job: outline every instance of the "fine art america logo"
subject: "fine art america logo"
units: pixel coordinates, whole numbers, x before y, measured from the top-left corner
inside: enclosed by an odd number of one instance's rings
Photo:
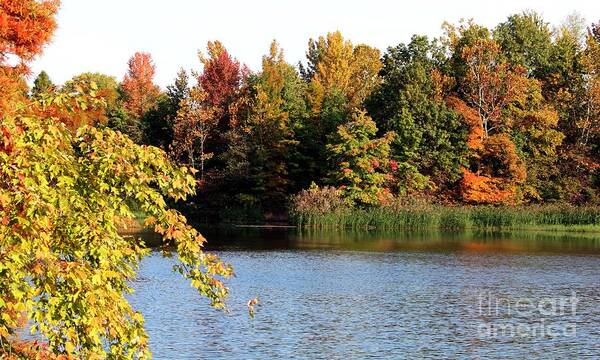
[[[571,337],[576,336],[576,323],[567,321],[576,317],[578,300],[576,293],[572,291],[571,296],[567,297],[517,298],[508,298],[496,296],[490,292],[479,294],[479,317],[485,320],[477,326],[478,336],[490,338],[499,337]]]

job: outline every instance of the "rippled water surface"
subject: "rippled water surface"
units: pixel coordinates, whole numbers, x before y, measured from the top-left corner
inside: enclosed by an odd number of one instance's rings
[[[143,261],[140,277],[133,285],[136,291],[131,297],[132,304],[144,314],[155,359],[263,359],[468,358],[600,358],[600,238],[592,235],[552,235],[535,233],[481,234],[312,232],[248,230],[243,232],[205,232],[211,248],[234,266],[237,276],[228,282],[231,292],[227,314],[209,308],[185,281],[171,271],[173,260],[154,254]],[[261,303],[253,320],[248,316],[246,301],[257,296]]]

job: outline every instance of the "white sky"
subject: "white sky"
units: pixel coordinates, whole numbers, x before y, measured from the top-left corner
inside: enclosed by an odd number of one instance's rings
[[[51,44],[46,47],[44,54],[33,65],[33,77],[44,68],[55,83],[61,83],[82,72],[95,71],[113,75],[120,81],[125,73],[127,59],[136,51],[151,52],[157,68],[156,82],[163,87],[171,83],[180,67],[200,69],[196,51],[204,48],[208,40],[221,40],[231,54],[254,70],[260,69],[261,57],[265,54],[272,39],[276,38],[285,51],[287,61],[294,64],[304,59],[308,39],[337,29],[354,43],[366,43],[384,50],[389,46],[408,41],[414,33],[435,37],[440,35],[442,21],[458,22],[462,18],[473,18],[481,24],[491,28],[511,14],[529,9],[539,11],[549,23],[558,24],[568,15],[576,11],[590,22],[600,21],[600,0],[489,0],[415,0],[411,1],[373,0],[251,0],[62,0],[62,6],[58,16],[59,27]]]

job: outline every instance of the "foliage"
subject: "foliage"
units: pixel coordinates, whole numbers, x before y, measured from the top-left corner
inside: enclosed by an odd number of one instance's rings
[[[314,68],[314,74],[311,79],[311,84],[309,97],[312,105],[313,111],[318,114],[322,109],[324,100],[333,94],[338,93],[345,95],[347,107],[351,110],[360,106],[377,84],[379,80],[377,75],[381,67],[379,50],[365,45],[354,46],[350,41],[344,39],[338,30],[337,32],[328,33],[326,37],[321,36],[317,41],[311,40],[316,51],[319,55],[317,59],[309,57],[309,61],[318,61],[309,65],[309,68]]]
[[[586,47],[582,57],[582,61],[585,71],[587,82],[584,86],[584,92],[583,101],[585,110],[577,123],[579,134],[578,138],[581,145],[586,146],[593,142],[598,144],[600,139],[600,22],[589,29],[586,39]]]
[[[231,103],[240,85],[241,77],[241,69],[239,61],[231,57],[221,42],[217,41],[212,42],[210,40],[207,45],[207,55],[199,53],[200,60],[204,67],[203,71],[198,77],[198,82],[207,93],[207,100],[211,105],[220,107],[224,109]]]
[[[339,186],[345,198],[358,205],[374,205],[385,203],[390,198],[390,191],[384,186],[389,180],[388,170],[389,162],[390,144],[396,134],[390,132],[379,138],[373,139],[377,132],[376,124],[363,112],[355,112],[348,123],[339,126],[337,134],[327,146],[330,155],[329,159],[336,164],[337,169],[330,174],[330,181]]]
[[[301,191],[292,197],[291,204],[291,214],[298,223],[305,224],[310,223],[310,218],[340,213],[344,212],[349,209],[348,202],[342,197],[342,191],[334,187],[330,186],[319,187],[313,182],[309,188]]]
[[[60,90],[62,93],[83,92],[89,91],[93,88],[97,89],[95,90],[98,97],[102,98],[106,101],[107,109],[109,112],[119,105],[118,102],[120,96],[119,91],[119,85],[116,79],[112,76],[100,73],[95,73],[87,72],[75,76],[64,84]]]
[[[206,143],[210,136],[214,135],[214,131],[218,123],[217,111],[207,100],[207,94],[203,89],[198,86],[194,86],[184,98],[180,101],[180,108],[177,114],[173,128],[174,134],[174,139],[172,145],[172,151],[177,158],[185,158],[188,164],[194,169],[196,168],[196,158],[200,161],[200,167],[201,181],[204,181],[204,174],[205,161],[211,158],[213,154],[206,151]]]
[[[165,245],[173,246],[177,252],[179,263],[175,268],[215,307],[222,308],[228,290],[218,278],[231,275],[231,268],[213,255],[201,251],[205,239],[188,224],[183,216],[166,205],[164,196],[181,201],[194,192],[195,180],[188,169],[174,167],[168,160],[164,152],[156,148],[136,145],[127,137],[111,130],[82,126],[74,133],[52,118],[37,115],[21,105],[19,112],[3,117],[0,127],[0,298],[0,343],[4,353],[15,353],[19,328],[26,322],[31,322],[31,332],[46,340],[48,352],[76,358],[146,358],[150,356],[142,315],[131,308],[124,295],[132,291],[127,283],[134,278],[141,258],[149,252],[137,240],[120,236],[114,223],[117,217],[132,218],[134,208],[147,214],[145,222],[163,237]],[[45,98],[46,103],[62,102],[61,96]],[[85,99],[73,98],[82,106]]]
[[[0,3],[0,64],[5,67],[10,54],[18,57],[22,66],[24,66],[42,51],[42,47],[48,42],[56,26],[54,16],[58,9],[59,2],[54,0],[45,0],[41,1],[31,0],[2,0]]]
[[[234,137],[230,132],[238,123],[237,115],[241,108],[248,102],[248,98],[244,97],[241,90],[243,77],[242,70],[240,63],[230,55],[221,42],[217,41],[208,41],[207,46],[207,54],[199,52],[199,58],[203,68],[202,72],[194,74],[200,87],[206,94],[206,101],[214,110],[218,117],[214,135],[208,151],[214,154],[215,159],[220,167],[226,162],[223,158],[227,156],[226,153],[232,140],[227,138]]]
[[[258,77],[254,87],[255,95],[250,114],[244,130],[248,132],[250,141],[251,157],[250,169],[254,184],[252,191],[262,198],[263,202],[271,206],[284,203],[290,188],[290,177],[289,170],[294,162],[292,158],[298,143],[295,139],[294,129],[302,108],[301,90],[302,84],[295,69],[285,62],[282,50],[273,41],[268,55],[263,57],[262,72]]]
[[[160,147],[182,164],[198,167],[201,191],[178,209],[198,218],[215,220],[220,215],[250,219],[284,219],[291,195],[309,187],[311,183],[340,185],[343,195],[362,208],[384,206],[392,197],[399,202],[415,197],[446,205],[464,204],[491,205],[561,203],[578,204],[600,204],[600,25],[586,27],[582,17],[573,14],[554,27],[538,13],[528,11],[512,15],[489,30],[470,19],[455,25],[444,23],[444,35],[434,40],[415,35],[408,43],[388,48],[383,57],[375,47],[355,44],[336,31],[309,40],[305,63],[296,68],[285,61],[282,50],[274,40],[257,73],[242,65],[219,41],[210,41],[199,57],[201,64],[190,79],[183,68],[163,94],[153,82],[154,65],[149,54],[139,53],[130,58],[128,73],[120,85],[110,76],[94,73],[81,74],[56,89],[56,94],[45,94],[49,84],[41,78],[32,92],[39,101],[29,110],[40,118],[54,117],[73,131],[84,125],[111,128],[129,136],[136,142]],[[0,69],[0,110],[9,115],[16,113],[15,101],[27,99],[27,63],[51,35],[57,3],[46,1],[20,1],[0,1],[1,62]],[[19,66],[7,65],[17,52],[22,55]],[[356,121],[357,114],[373,118],[374,134],[369,120]]]
[[[160,94],[160,89],[152,82],[155,74],[155,67],[152,60],[151,55],[147,53],[137,52],[129,60],[127,73],[124,78],[121,85],[122,86],[125,99],[125,107],[130,114],[136,118],[139,119],[148,111],[156,106],[157,99]]]
[[[383,67],[380,73],[382,83],[366,102],[366,107],[382,131],[394,131],[397,135],[392,143],[392,158],[397,162],[398,190],[402,195],[412,191],[420,191],[432,184],[439,188],[450,186],[461,177],[460,167],[464,161],[466,146],[466,127],[458,115],[446,105],[440,93],[443,80],[437,69],[443,62],[443,49],[435,42],[431,42],[424,36],[415,36],[409,44],[402,44],[388,49],[383,58]]]
[[[134,117],[132,117],[124,107],[120,86],[115,78],[106,74],[86,72],[75,76],[66,82],[58,91],[63,94],[87,94],[92,93],[95,98],[102,100],[103,104],[103,111],[92,111],[88,116],[89,120],[81,121],[73,126],[75,129],[82,124],[86,124],[102,126],[106,126],[127,135],[137,143],[141,140],[142,135],[139,123]],[[68,118],[81,117],[87,111],[78,111],[78,112],[64,114]]]
[[[189,91],[189,77],[187,73],[184,69],[180,69],[173,84],[169,85],[165,94],[161,95],[157,101],[157,106],[145,113],[141,120],[143,133],[143,143],[159,147],[164,150],[168,150],[173,141],[173,129],[177,115],[182,101],[187,95]]]
[[[451,101],[455,109],[461,113],[470,127],[470,132],[467,143],[471,150],[471,161],[469,169],[464,169],[460,188],[463,199],[468,202],[479,203],[511,203],[520,200],[519,187],[525,182],[527,170],[519,155],[511,137],[513,133],[515,112],[522,114],[524,109],[529,109],[532,105],[530,89],[534,91],[539,88],[535,82],[526,78],[522,67],[513,67],[501,58],[499,46],[493,39],[476,39],[472,44],[462,48],[462,56],[466,69],[465,76],[460,80],[465,103],[457,99]],[[552,121],[526,125],[525,122],[533,123],[537,116],[553,117],[551,107],[540,111],[527,113],[523,126],[543,126],[539,130],[543,132],[553,125]],[[550,145],[552,149],[563,139],[559,137],[547,140],[557,142]]]
[[[520,14],[516,14],[509,16],[507,20],[496,27],[493,32],[493,36],[500,47],[504,56],[510,64],[522,66],[526,69],[528,75],[538,79],[543,79],[549,76],[551,56],[553,50],[552,31],[548,23],[544,21],[541,15],[535,12],[527,11]]]
[[[477,40],[473,45],[463,48],[462,57],[467,67],[468,71],[462,82],[463,94],[468,104],[475,109],[478,113],[483,131],[482,140],[489,136],[491,132],[497,132],[510,125],[503,115],[504,108],[516,100],[525,93],[527,82],[522,68],[517,67],[512,69],[508,63],[501,60],[500,55],[500,49],[494,40]]]
[[[299,178],[305,177],[304,169],[300,166],[298,143],[295,132],[301,127],[305,111],[304,91],[306,87],[294,67],[285,62],[283,52],[273,40],[268,54],[263,57],[261,72],[248,77],[241,91],[243,98],[237,102],[244,104],[242,114],[227,134],[228,148],[221,158],[226,163],[221,180],[225,183],[224,187],[238,189],[237,194],[231,194],[238,206],[248,209],[255,208],[284,211],[288,196],[292,189],[293,176],[297,174]]]
[[[45,71],[41,71],[38,75],[34,81],[33,86],[31,90],[31,95],[34,97],[38,97],[42,94],[51,92],[55,90],[55,86],[51,80],[49,76]]]
[[[41,52],[42,48],[49,40],[56,26],[54,16],[58,10],[59,0],[0,0],[0,90],[0,113],[12,110],[11,105],[16,101],[23,100],[28,92],[23,76],[29,73],[28,62]],[[19,62],[15,64],[11,63],[11,59],[15,59]]]
[[[102,125],[107,122],[106,109],[107,108],[106,99],[98,96],[98,89],[94,82],[87,87],[77,85],[72,92],[60,92],[53,94],[41,94],[38,100],[31,105],[31,111],[41,118],[52,118],[62,123],[69,129],[73,131],[82,126],[88,125],[92,126],[97,125]]]

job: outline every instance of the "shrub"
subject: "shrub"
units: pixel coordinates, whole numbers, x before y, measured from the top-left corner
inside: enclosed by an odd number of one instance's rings
[[[349,209],[347,202],[343,199],[341,191],[334,187],[330,186],[319,187],[313,182],[310,187],[293,196],[291,203],[291,216],[301,223],[307,220],[311,217],[328,215],[342,213]]]

